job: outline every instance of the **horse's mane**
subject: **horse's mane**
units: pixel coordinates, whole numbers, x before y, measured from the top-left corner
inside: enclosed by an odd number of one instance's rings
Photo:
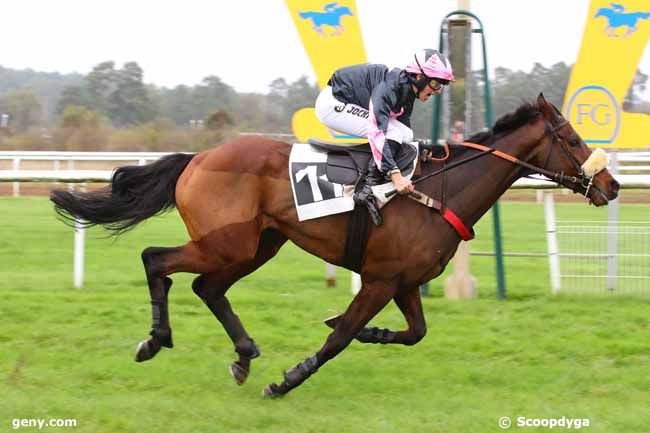
[[[527,125],[537,119],[542,114],[536,104],[529,103],[524,103],[513,112],[505,115],[499,118],[490,130],[477,133],[469,137],[466,141],[491,146],[496,139],[508,134],[523,126]],[[452,150],[452,159],[463,155],[468,148],[464,147],[454,147]]]
[[[531,103],[524,103],[513,112],[505,115],[498,119],[491,130],[477,133],[471,136],[467,141],[478,143],[485,144],[486,140],[492,142],[494,138],[505,135],[537,119],[541,113],[537,106]]]
[[[472,135],[466,141],[479,144],[486,146],[491,146],[498,139],[524,126],[537,120],[542,113],[535,103],[523,103],[513,112],[505,115],[499,118],[490,130],[480,132]],[[466,146],[458,145],[450,145],[450,156],[447,162],[451,162],[466,158],[477,152]],[[435,164],[423,164],[423,176],[440,168],[439,162]],[[555,108],[558,113],[560,111]]]

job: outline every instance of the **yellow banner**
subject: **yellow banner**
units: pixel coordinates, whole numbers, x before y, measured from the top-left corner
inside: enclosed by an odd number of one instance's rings
[[[321,89],[325,86],[332,73],[340,67],[367,62],[361,32],[355,0],[342,0],[335,2],[328,0],[286,0],[289,11],[316,74],[318,84]],[[295,113],[292,122],[294,133],[299,141],[305,142],[309,137],[333,141],[352,141],[349,136],[339,134],[324,127],[316,117],[313,108],[304,108]]]
[[[567,90],[563,111],[574,127],[586,142],[592,146],[619,148],[644,148],[650,146],[650,115],[646,114],[624,112],[622,106],[626,95],[632,83],[641,58],[650,38],[650,2],[646,0],[617,0],[616,4],[609,0],[591,0],[580,53],[573,68]]]

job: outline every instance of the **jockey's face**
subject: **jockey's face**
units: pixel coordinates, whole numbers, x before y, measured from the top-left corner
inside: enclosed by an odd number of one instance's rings
[[[418,99],[423,102],[427,101],[431,95],[436,94],[441,94],[443,87],[443,85],[437,81],[432,79],[417,95]],[[418,74],[417,77],[418,80],[424,76],[422,74]],[[414,85],[414,89],[417,93],[417,90]]]

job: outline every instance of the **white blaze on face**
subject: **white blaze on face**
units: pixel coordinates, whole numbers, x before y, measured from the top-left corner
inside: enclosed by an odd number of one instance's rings
[[[607,167],[609,160],[609,156],[600,148],[595,150],[583,164],[582,168],[586,176],[590,177],[594,176],[603,170]]]

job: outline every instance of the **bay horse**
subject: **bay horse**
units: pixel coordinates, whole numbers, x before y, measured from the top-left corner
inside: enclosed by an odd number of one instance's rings
[[[260,350],[245,329],[225,295],[232,284],[272,259],[288,239],[306,251],[336,265],[342,264],[349,215],[340,214],[299,222],[289,181],[288,162],[291,144],[259,138],[241,138],[197,154],[172,154],[145,166],[126,166],[116,170],[109,186],[99,190],[84,192],[52,191],[51,198],[57,211],[68,224],[78,220],[89,226],[100,224],[118,235],[153,215],[177,207],[191,239],[184,245],[175,247],[148,247],[141,253],[151,298],[153,319],[150,337],[138,344],[135,361],[145,361],[154,357],[161,347],[173,347],[167,304],[173,272],[199,273],[191,287],[222,324],[233,343],[238,356],[229,369],[239,385],[249,376],[251,359],[260,355]],[[396,196],[384,209],[384,224],[379,227],[371,226],[366,250],[360,269],[362,287],[343,314],[326,322],[333,330],[319,350],[286,372],[281,382],[266,386],[264,396],[282,396],[299,385],[356,339],[365,343],[415,345],[425,336],[426,328],[418,286],[441,274],[457,249],[461,237],[439,214],[403,196]],[[492,130],[475,135],[470,140],[484,145],[493,152],[447,172],[444,187],[445,205],[471,227],[519,177],[535,171],[552,175],[555,181],[585,196],[598,207],[617,197],[619,185],[603,165],[598,170],[584,169],[593,154],[562,114],[540,94],[534,103],[527,103],[497,121]],[[367,323],[393,299],[405,317],[408,328],[398,331],[366,327]],[[421,166],[423,182],[418,183],[418,190],[432,197],[440,191],[440,177],[423,178],[434,171],[435,164],[424,162]],[[476,151],[468,147],[452,155],[450,164]]]

